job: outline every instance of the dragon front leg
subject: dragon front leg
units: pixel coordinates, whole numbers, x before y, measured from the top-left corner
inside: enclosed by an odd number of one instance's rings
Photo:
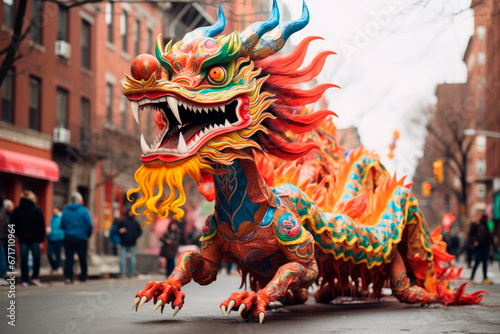
[[[246,319],[251,315],[262,323],[265,316],[267,315],[265,310],[269,303],[282,299],[289,298],[290,292],[295,292],[295,299],[299,299],[300,302],[304,302],[307,298],[307,292],[305,289],[313,283],[318,275],[318,267],[313,255],[314,253],[314,245],[312,237],[308,234],[303,243],[285,246],[283,246],[281,250],[290,261],[279,268],[269,283],[262,289],[257,292],[252,292],[244,291],[240,293],[234,293],[226,300],[221,305],[221,310],[223,314],[228,315],[234,309],[238,308],[238,312],[241,317]]]
[[[294,262],[288,263],[280,267],[271,281],[262,289],[256,293],[252,292],[244,291],[240,293],[233,293],[230,298],[225,301],[221,304],[221,310],[223,314],[228,315],[233,308],[238,308],[238,313],[241,317],[246,319],[251,315],[256,318],[258,318],[261,324],[267,314],[265,310],[269,303],[280,299],[286,296],[289,290],[293,291],[311,284],[317,276],[318,272],[316,263],[314,260],[307,266]]]
[[[155,304],[154,312],[160,307],[162,312],[166,304],[170,303],[174,311],[173,315],[174,317],[184,304],[184,293],[180,291],[181,287],[193,280],[201,285],[206,285],[215,280],[219,266],[219,261],[213,261],[203,256],[203,250],[210,250],[218,256],[218,251],[210,241],[202,242],[202,254],[192,251],[186,252],[179,257],[174,270],[167,281],[152,281],[148,282],[145,288],[137,293],[133,304],[132,309],[138,310],[147,302],[153,300]]]

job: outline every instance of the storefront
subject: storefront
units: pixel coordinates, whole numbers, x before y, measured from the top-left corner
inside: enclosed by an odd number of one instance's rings
[[[8,150],[0,149],[0,196],[4,199],[11,199],[17,207],[19,203],[21,194],[23,190],[28,189],[34,191],[37,196],[38,200],[37,204],[41,207],[48,226],[52,213],[53,191],[53,182],[59,181],[59,168],[57,164],[51,160]]]

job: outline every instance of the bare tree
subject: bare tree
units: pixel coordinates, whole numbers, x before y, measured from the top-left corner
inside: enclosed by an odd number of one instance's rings
[[[468,95],[467,84],[441,84],[437,89],[438,102],[436,106],[432,106],[422,112],[420,120],[429,120],[426,126],[427,138],[424,149],[424,163],[431,166],[433,161],[441,158],[444,162],[444,175],[442,183],[433,182],[433,191],[441,192],[449,203],[449,196],[455,197],[460,207],[459,215],[467,217],[467,208],[468,184],[467,180],[468,166],[467,160],[474,140],[464,134],[464,130],[470,127],[473,118],[476,99]],[[433,168],[419,171],[421,179],[434,177],[428,174]],[[454,180],[454,175],[459,181]]]
[[[27,15],[26,11],[28,6],[28,0],[20,0],[15,10],[15,13],[12,32],[8,43],[4,48],[0,50],[0,56],[5,55],[0,66],[0,86],[1,86],[8,73],[9,69],[14,65],[14,63],[32,51],[32,47],[28,48],[24,53],[21,47],[22,43],[29,37],[31,33],[41,28],[43,24],[43,17],[45,6],[45,2],[53,2],[58,4],[58,5],[69,9],[70,8],[83,5],[87,3],[100,2],[104,0],[42,0],[37,2],[37,7],[30,16],[28,24],[25,24]]]

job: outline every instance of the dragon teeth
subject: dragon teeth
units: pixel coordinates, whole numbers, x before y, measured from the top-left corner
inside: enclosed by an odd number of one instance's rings
[[[226,119],[224,125],[224,127],[231,127],[231,126],[230,122]]]
[[[179,123],[179,124],[183,124],[182,123],[178,110],[177,100],[176,98],[172,96],[168,96],[167,98],[167,102],[172,112]]]
[[[180,132],[179,135],[179,141],[177,149],[179,153],[183,154],[188,153],[188,149],[187,148],[186,143],[182,134],[182,132]]]
[[[223,105],[219,107],[222,112],[225,113],[225,105]]]
[[[148,154],[146,153],[150,150],[148,145],[145,139],[144,140],[144,136],[145,135],[141,134],[140,145],[141,143],[141,149],[143,153],[144,154]]]
[[[138,118],[139,107],[138,103],[135,101],[130,101],[131,105],[131,107],[135,121],[139,124],[139,116]]]

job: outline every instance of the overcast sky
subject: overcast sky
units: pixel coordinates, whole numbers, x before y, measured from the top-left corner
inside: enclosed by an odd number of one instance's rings
[[[412,177],[417,160],[421,156],[425,132],[410,123],[410,118],[430,104],[435,103],[435,88],[438,83],[466,82],[466,68],[462,61],[464,51],[474,28],[472,11],[468,9],[471,0],[438,0],[428,1],[408,0],[394,1],[372,0],[307,0],[307,5],[310,11],[310,22],[308,26],[291,37],[291,42],[296,45],[306,36],[318,35],[326,40],[312,42],[308,60],[320,49],[334,50],[338,55],[329,57],[322,73],[318,78],[320,83],[331,82],[340,85],[342,89],[330,89],[326,95],[329,102],[329,108],[340,115],[336,122],[339,128],[354,126],[358,127],[362,142],[369,150],[376,150],[391,173],[397,171],[398,177],[407,174]],[[401,137],[397,144],[395,160],[386,159],[393,132],[397,127],[401,132]],[[302,0],[282,0],[289,8],[294,18],[300,17]],[[430,4],[412,6],[421,2]]]

